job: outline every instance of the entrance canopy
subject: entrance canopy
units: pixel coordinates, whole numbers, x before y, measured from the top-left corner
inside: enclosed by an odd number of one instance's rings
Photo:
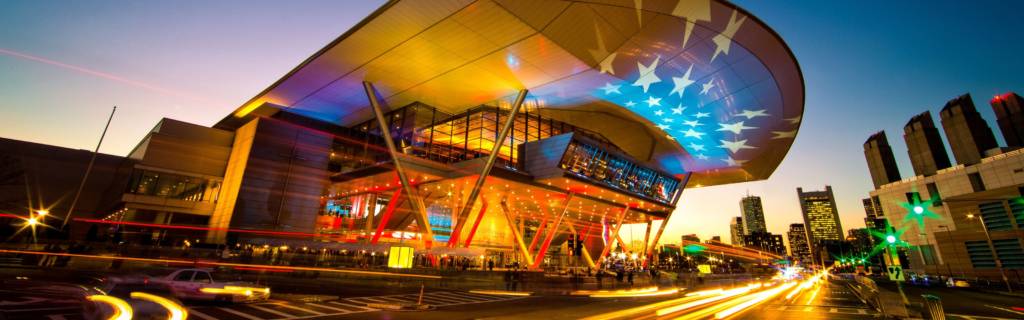
[[[600,133],[631,156],[678,177],[692,171],[691,187],[764,179],[774,171],[792,144],[800,124],[804,103],[803,79],[795,58],[777,34],[755,17],[729,3],[712,0],[656,1],[606,0],[584,1],[512,0],[439,0],[435,1],[391,1],[225,118],[218,126],[234,126],[269,109],[280,109],[348,127],[373,117],[361,81],[371,81],[386,104],[395,108],[418,101],[452,114],[485,104],[504,108],[520,88],[530,90],[527,110]]]

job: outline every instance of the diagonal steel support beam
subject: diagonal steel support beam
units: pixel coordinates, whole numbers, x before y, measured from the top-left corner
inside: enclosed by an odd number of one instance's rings
[[[646,257],[648,252],[648,242],[650,239],[651,230],[652,226],[652,221],[648,221],[646,225],[646,230],[645,232],[643,248],[642,249],[643,257]],[[643,266],[646,267],[648,262],[648,259],[643,259]]]
[[[390,219],[401,200],[402,190],[398,188],[394,193],[387,205],[378,224],[377,229],[370,240],[371,245],[377,243]]]
[[[409,180],[405,172],[398,156],[399,153],[392,138],[390,131],[390,125],[386,123],[381,107],[377,99],[372,83],[364,81],[363,83],[364,89],[378,123],[382,135],[384,139],[403,188],[404,192],[412,205],[422,237],[424,248],[430,250],[434,238],[432,229],[429,224],[428,216],[424,204]]]
[[[548,220],[547,214],[547,210],[543,210],[544,212],[545,216],[543,217],[541,222],[537,229],[537,230],[533,238],[529,247],[529,251],[533,251],[542,236],[547,224]],[[543,205],[542,208],[543,209]]]
[[[515,120],[515,117],[524,101],[528,92],[526,89],[521,89],[512,106],[507,119],[499,131],[494,144],[477,180],[470,192],[465,204],[456,217],[455,224],[452,234],[458,237],[467,221],[473,207],[483,185],[491,170],[508,135]],[[454,247],[451,242],[449,242],[450,246]]]
[[[670,211],[662,222],[657,231],[653,240],[648,247],[650,249],[645,253],[650,257],[655,249],[656,251],[657,245],[674,211]],[[681,184],[684,189],[688,182],[692,174],[688,173]],[[676,197],[677,198],[682,195],[683,190],[678,190]]]
[[[629,205],[623,208],[616,226],[613,229],[612,238],[602,251],[601,255],[599,256],[598,261],[603,261],[607,256],[611,249],[614,248],[615,243],[618,238],[618,234],[622,226],[626,216],[629,210]]]
[[[511,215],[511,212],[508,207],[505,199],[501,199],[500,206],[506,219],[509,228],[512,233],[515,240],[524,258],[526,259],[527,265],[533,265],[533,260],[532,256],[526,246],[521,234],[520,234],[515,222]]]
[[[532,270],[538,268],[544,257],[554,237],[557,233],[561,222],[566,214],[574,194],[570,191],[567,195],[563,208],[551,227],[540,248],[537,254],[537,257],[531,266]]]

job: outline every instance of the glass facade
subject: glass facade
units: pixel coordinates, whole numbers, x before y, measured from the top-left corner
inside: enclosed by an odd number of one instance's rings
[[[491,106],[479,106],[457,115],[451,115],[424,104],[416,103],[384,114],[386,121],[392,125],[391,132],[398,145],[405,153],[444,163],[454,163],[478,158],[489,154],[496,142],[500,128],[508,118],[509,111]],[[518,157],[518,145],[528,142],[534,141],[569,132],[574,132],[599,142],[602,148],[621,151],[604,137],[597,133],[559,121],[543,117],[531,112],[532,108],[530,103],[526,103],[521,112],[517,113],[510,132],[499,152],[497,165],[512,169],[516,168]],[[365,134],[368,142],[381,134],[375,118],[354,126],[355,130]],[[375,157],[387,157],[386,152]],[[383,145],[383,141],[377,141],[377,145]]]
[[[567,149],[559,166],[568,173],[608,186],[628,192],[641,195],[666,203],[670,203],[680,182],[669,175],[638,165],[622,156],[601,148],[577,141],[573,141]]]
[[[132,175],[127,193],[141,195],[155,196],[188,201],[203,202],[211,202],[216,201],[216,196],[219,189],[219,182],[208,179],[174,174],[150,170],[136,169]]]

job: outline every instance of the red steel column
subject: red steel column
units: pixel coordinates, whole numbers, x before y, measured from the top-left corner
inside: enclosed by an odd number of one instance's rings
[[[488,203],[486,199],[482,199],[482,206],[474,223],[465,241],[465,248],[469,248],[474,236],[483,217],[488,207]]]
[[[550,229],[540,249],[537,254],[537,258],[533,262],[530,269],[536,269],[542,261],[548,249],[553,238],[558,231],[559,226],[565,215],[568,210],[570,204],[573,197],[573,193],[571,191],[567,196],[562,212],[559,215]]]
[[[396,208],[399,202],[401,197],[402,189],[397,189],[388,203],[382,216],[378,224],[377,230],[374,234],[370,243],[375,244],[377,243],[383,231]]]

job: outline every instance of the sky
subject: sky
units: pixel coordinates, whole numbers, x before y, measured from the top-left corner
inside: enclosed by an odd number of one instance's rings
[[[154,1],[14,1],[0,3],[0,137],[92,150],[113,105],[119,106],[101,152],[125,156],[163,116],[203,125],[212,125],[373,11],[382,1]],[[1020,41],[1024,23],[1017,15],[1024,10],[1024,1],[782,1],[736,0],[738,4],[771,26],[792,49],[804,73],[807,100],[801,130],[786,158],[769,180],[685,190],[662,241],[677,242],[681,235],[695,233],[703,239],[719,234],[728,242],[728,220],[740,214],[739,199],[746,194],[762,196],[769,232],[784,234],[789,224],[802,222],[796,189],[821,190],[827,185],[833,186],[844,229],[863,227],[864,212],[860,202],[872,188],[862,150],[863,141],[875,131],[886,130],[904,178],[912,175],[901,128],[911,116],[929,109],[935,118],[945,101],[964,93],[971,93],[978,108],[1004,145],[987,100],[1007,91],[1024,91],[1024,42]],[[625,241],[642,238],[642,228],[623,229]]]

